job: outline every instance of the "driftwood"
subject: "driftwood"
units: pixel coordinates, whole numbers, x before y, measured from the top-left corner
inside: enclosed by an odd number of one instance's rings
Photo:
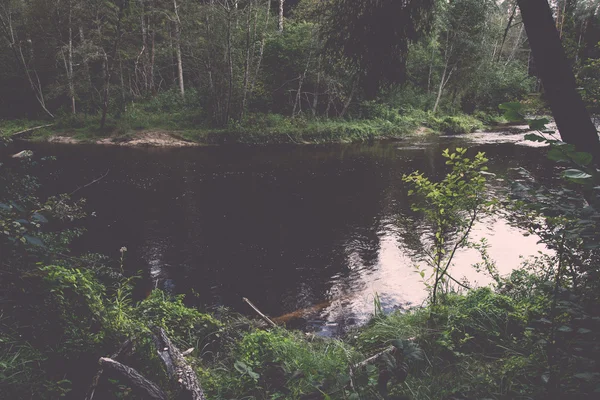
[[[13,158],[18,159],[31,157],[33,154],[33,152],[29,150],[23,150],[11,156],[11,158]]]
[[[55,125],[53,124],[46,124],[48,125],[44,125],[30,128],[20,131],[12,133],[11,136],[16,136],[31,132],[35,130],[41,129],[47,127]]]
[[[134,369],[109,358],[100,358],[100,364],[105,368],[111,369],[117,372],[128,380],[130,384],[136,388],[146,396],[147,398],[159,400],[168,400],[166,394],[155,384],[144,377]]]
[[[86,395],[85,400],[92,400],[94,396],[97,387],[104,370],[101,365],[92,380],[92,383],[89,388]],[[110,356],[111,359],[115,359],[122,355],[126,351],[130,348],[133,342],[129,339],[130,340],[125,341],[115,353]]]
[[[194,400],[206,400],[206,399],[197,377],[193,369],[189,366],[180,350],[175,347],[165,333],[164,329],[153,326],[152,330],[154,334],[153,338],[159,356],[165,365],[168,375],[171,379],[176,381],[186,396],[184,397]]]
[[[265,322],[273,327],[277,327],[277,325],[268,317],[264,314],[251,302],[246,298],[244,296],[243,301],[245,302],[262,318]]]

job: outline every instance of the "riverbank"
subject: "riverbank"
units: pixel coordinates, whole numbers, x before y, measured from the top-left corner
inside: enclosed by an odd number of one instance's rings
[[[528,329],[547,309],[543,306],[532,310],[531,304],[546,304],[546,295],[536,289],[523,298],[520,277],[506,279],[505,284],[513,287],[500,294],[486,288],[476,290],[464,295],[453,294],[446,297],[441,305],[385,315],[375,306],[373,318],[367,325],[357,328],[340,338],[321,337],[280,326],[271,326],[260,318],[252,319],[223,309],[209,312],[186,307],[181,297],[176,298],[157,290],[142,302],[121,301],[128,297],[131,289],[125,280],[107,287],[90,271],[57,267],[46,267],[35,273],[43,290],[37,297],[49,302],[43,308],[44,315],[53,315],[55,326],[66,330],[59,335],[46,335],[26,341],[16,335],[20,329],[0,334],[6,365],[3,393],[18,398],[26,393],[48,398],[61,393],[68,398],[81,397],[89,390],[99,357],[115,354],[129,338],[135,344],[118,355],[118,361],[134,368],[148,380],[157,384],[172,398],[177,392],[177,384],[170,383],[154,348],[150,327],[160,327],[181,351],[186,350],[185,362],[192,367],[208,399],[252,398],[302,399],[392,398],[416,400],[474,398],[539,398],[545,394],[545,387],[539,380],[546,370],[545,349],[540,343],[546,336],[544,332]],[[140,387],[123,377],[107,371],[110,379],[101,379],[95,388],[100,398],[122,398],[140,392]],[[46,328],[37,328],[37,333],[52,333]],[[58,360],[53,355],[58,352],[66,358]],[[95,327],[90,334],[87,324],[92,322]],[[64,341],[57,343],[55,337],[61,337]],[[59,374],[62,380],[54,384]]]
[[[126,115],[117,120],[111,120],[104,132],[98,129],[99,121],[97,116],[71,116],[60,118],[56,121],[36,121],[24,120],[0,122],[0,131],[7,136],[15,135],[30,140],[73,144],[90,143],[105,145],[134,146],[183,147],[189,146],[238,144],[251,145],[276,144],[311,144],[367,142],[376,140],[399,139],[405,136],[440,133],[455,134],[468,133],[484,127],[485,123],[480,119],[465,114],[438,116],[420,111],[413,111],[407,114],[394,113],[369,119],[309,119],[301,117],[291,118],[273,114],[254,114],[247,116],[241,123],[232,123],[226,127],[216,127],[204,126],[202,122],[194,123],[195,119],[190,116],[179,116],[171,114],[145,114]],[[486,116],[488,123],[495,118]]]

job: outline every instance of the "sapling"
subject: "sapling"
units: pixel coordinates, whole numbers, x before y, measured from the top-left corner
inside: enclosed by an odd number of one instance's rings
[[[467,288],[468,286],[450,275],[449,270],[456,252],[460,249],[469,246],[469,236],[476,221],[483,216],[489,213],[494,202],[486,197],[485,178],[484,174],[487,169],[485,165],[488,160],[481,151],[473,159],[466,157],[467,148],[458,148],[452,153],[447,149],[442,153],[446,160],[446,164],[452,166],[452,170],[440,181],[435,183],[418,171],[403,176],[403,180],[414,187],[407,193],[416,199],[411,206],[413,211],[422,213],[425,219],[432,227],[429,243],[424,246],[426,264],[434,271],[429,279],[425,279],[425,270],[419,269],[420,274],[431,292],[431,300],[433,305],[437,304],[438,298],[443,291],[444,286],[448,286],[451,281],[460,286]]]

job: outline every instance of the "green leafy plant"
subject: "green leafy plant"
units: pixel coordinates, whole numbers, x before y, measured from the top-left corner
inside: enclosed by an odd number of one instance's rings
[[[485,186],[486,178],[482,173],[488,169],[485,165],[488,161],[484,154],[480,152],[472,159],[466,157],[467,148],[457,148],[452,154],[447,148],[443,153],[446,163],[453,168],[441,181],[435,182],[426,177],[422,173],[416,172],[404,176],[403,180],[412,185],[413,189],[409,190],[409,195],[417,198],[412,204],[412,209],[423,214],[427,222],[431,225],[430,239],[426,251],[426,264],[434,270],[430,278],[426,279],[431,292],[431,301],[435,306],[439,296],[443,291],[443,287],[451,281],[463,287],[467,286],[451,276],[449,272],[454,256],[459,249],[467,246],[469,237],[474,224],[480,217],[489,212],[493,202],[487,199],[485,195]],[[426,274],[425,270],[420,270],[421,277],[425,279]]]

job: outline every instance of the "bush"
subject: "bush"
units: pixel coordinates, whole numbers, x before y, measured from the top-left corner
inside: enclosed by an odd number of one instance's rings
[[[218,331],[224,325],[208,314],[204,314],[193,308],[186,307],[183,303],[183,296],[177,296],[172,298],[160,290],[154,290],[149,297],[142,301],[135,309],[134,315],[140,322],[144,326],[155,325],[164,328],[169,335],[185,345],[190,345],[195,346],[206,343],[207,338]]]
[[[458,115],[454,116],[450,116],[443,118],[439,125],[439,130],[447,134],[462,134],[474,132],[475,130],[483,128],[483,123],[477,119],[473,117],[466,115]]]
[[[325,392],[331,392],[334,387],[344,388],[350,378],[348,369],[354,353],[340,341],[323,339],[310,342],[304,338],[302,333],[295,333],[283,330],[268,331],[254,331],[247,334],[237,345],[235,369],[245,380],[248,391],[258,383],[264,388],[287,393],[286,398],[298,398],[303,394],[320,391],[314,387],[320,385]]]

